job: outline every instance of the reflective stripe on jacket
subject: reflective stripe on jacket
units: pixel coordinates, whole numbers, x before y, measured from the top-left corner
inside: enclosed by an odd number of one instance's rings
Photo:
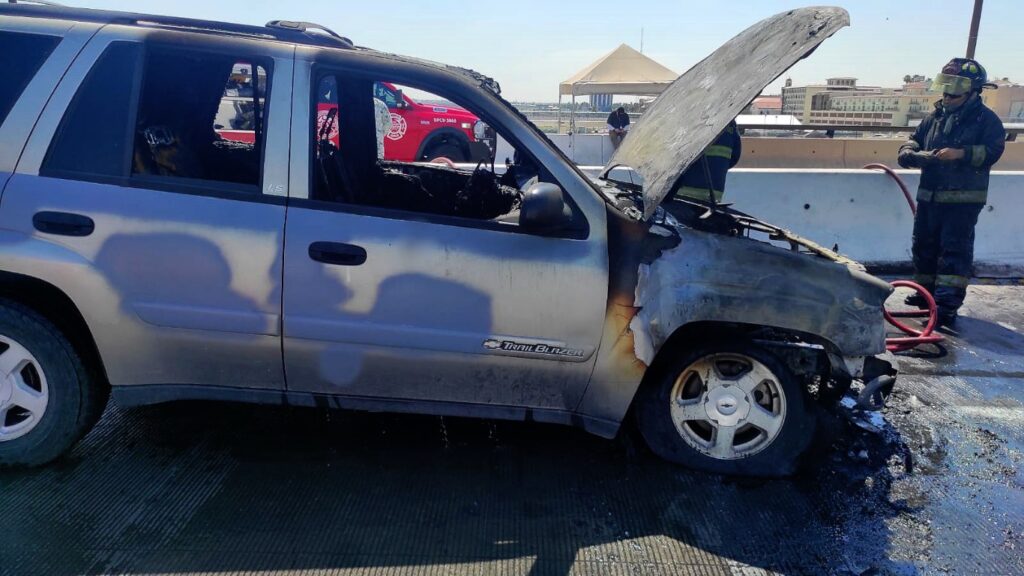
[[[735,122],[731,122],[715,141],[704,150],[703,156],[696,159],[693,163],[680,178],[676,186],[673,196],[682,196],[707,201],[709,196],[709,187],[713,192],[716,201],[721,201],[724,194],[727,173],[729,169],[736,165],[741,157],[742,149],[741,139]],[[704,167],[705,160],[712,180],[709,184]]]

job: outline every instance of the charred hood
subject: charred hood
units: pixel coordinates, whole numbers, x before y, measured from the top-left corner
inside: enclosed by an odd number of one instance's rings
[[[648,220],[685,171],[718,135],[764,88],[798,61],[809,55],[824,40],[849,23],[849,13],[838,7],[810,7],[785,12],[761,21],[736,36],[674,81],[637,123],[610,160],[605,172],[617,166],[633,167],[644,179],[644,217]]]

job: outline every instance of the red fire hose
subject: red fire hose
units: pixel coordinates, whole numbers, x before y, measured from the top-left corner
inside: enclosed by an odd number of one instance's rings
[[[878,169],[883,171],[887,174],[894,180],[901,190],[911,210],[912,214],[916,216],[916,204],[914,199],[906,185],[900,177],[889,167],[883,164],[875,163],[864,165],[863,169]]]
[[[914,282],[903,280],[897,280],[890,283],[894,287],[904,287],[914,289],[925,301],[928,308],[924,310],[896,311],[891,312],[883,308],[884,318],[892,325],[908,336],[886,338],[887,351],[898,352],[910,350],[922,344],[932,344],[944,340],[944,336],[933,333],[937,323],[937,307],[933,296],[922,286]],[[903,193],[912,213],[916,216],[916,204],[906,185],[899,176],[890,168],[882,164],[867,164],[863,169],[878,169],[883,171],[895,181]],[[918,330],[903,323],[896,318],[927,317],[928,319],[923,329]]]
[[[910,350],[921,344],[936,343],[944,340],[943,335],[933,334],[937,321],[937,308],[933,296],[922,286],[914,282],[903,280],[897,280],[890,283],[895,287],[907,287],[913,289],[924,298],[927,304],[927,310],[895,311],[891,312],[883,308],[884,317],[893,326],[908,335],[904,337],[886,338],[886,348],[892,352],[898,352]],[[922,331],[909,326],[896,319],[906,317],[929,317]]]

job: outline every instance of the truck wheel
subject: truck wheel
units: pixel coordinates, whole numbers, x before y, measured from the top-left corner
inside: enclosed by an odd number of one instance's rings
[[[431,161],[437,158],[447,158],[452,161],[457,163],[466,162],[466,157],[461,148],[455,144],[446,142],[431,147],[424,155],[426,161]]]
[[[34,466],[44,464],[63,454],[93,426],[103,410],[109,393],[108,389],[95,383],[66,337],[50,322],[30,309],[6,300],[0,300],[0,467],[15,466]]]
[[[805,391],[786,366],[769,352],[748,342],[706,345],[679,355],[641,391],[637,408],[637,423],[644,440],[653,451],[664,459],[693,468],[728,475],[757,476],[784,476],[793,472],[800,457],[811,441],[816,425],[811,404],[805,400]]]

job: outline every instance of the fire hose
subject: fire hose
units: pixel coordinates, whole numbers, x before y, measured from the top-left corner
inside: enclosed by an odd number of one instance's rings
[[[933,333],[937,323],[937,307],[933,296],[922,285],[906,280],[897,280],[890,283],[894,288],[899,287],[911,288],[917,292],[924,300],[927,305],[926,309],[906,311],[893,311],[883,308],[883,313],[886,321],[906,335],[901,337],[886,338],[886,348],[891,352],[898,352],[907,351],[923,344],[933,344],[944,340],[944,336]],[[916,204],[905,183],[891,168],[882,164],[867,164],[863,169],[878,169],[883,171],[893,179],[902,191],[912,213],[916,216]],[[928,318],[923,329],[919,330],[905,324],[897,318],[924,317]]]
[[[937,323],[937,308],[933,296],[922,286],[914,282],[903,280],[897,280],[890,283],[894,287],[905,287],[913,289],[927,302],[927,309],[906,311],[890,311],[883,308],[884,317],[889,323],[907,335],[903,337],[886,338],[886,349],[893,352],[907,351],[921,344],[937,343],[944,340],[944,336],[933,333]],[[908,317],[927,317],[928,319],[923,329],[918,330],[905,324],[897,319]]]

